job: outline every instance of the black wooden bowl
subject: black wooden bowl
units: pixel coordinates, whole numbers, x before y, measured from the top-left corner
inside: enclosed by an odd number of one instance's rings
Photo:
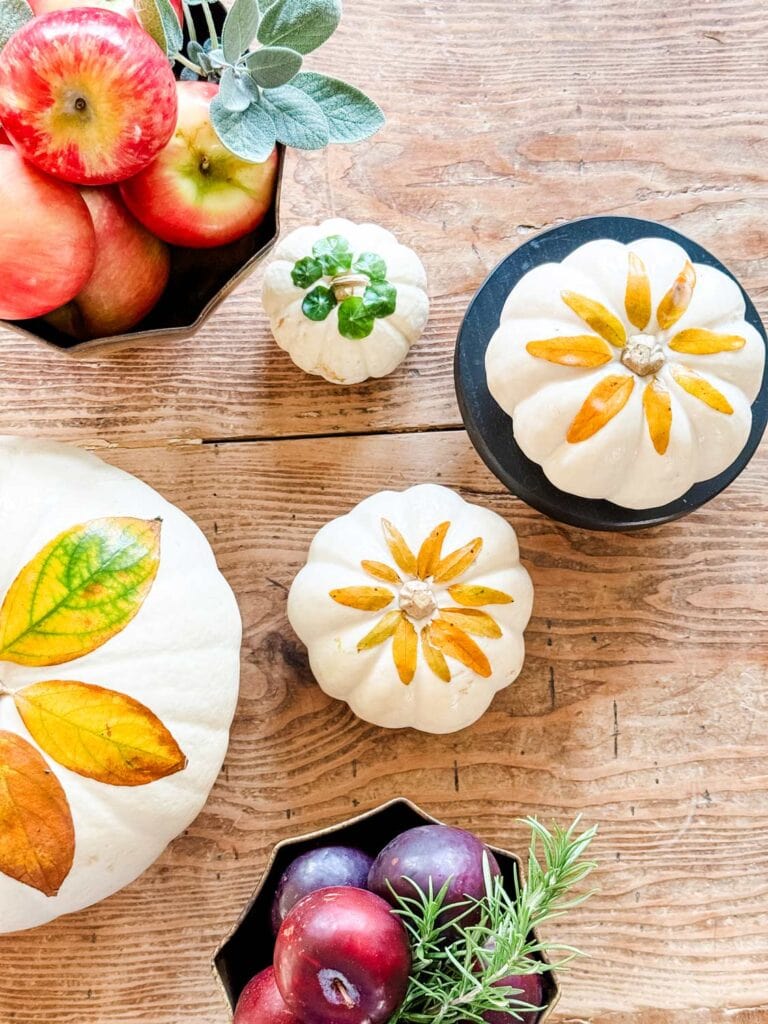
[[[676,501],[657,508],[637,510],[623,508],[608,501],[581,498],[558,489],[546,477],[541,467],[524,456],[514,438],[512,418],[499,407],[488,390],[485,368],[485,353],[491,338],[499,324],[501,311],[510,291],[527,272],[541,263],[561,261],[582,244],[605,237],[626,243],[648,236],[672,240],[685,248],[694,262],[709,265],[737,280],[711,253],[681,234],[656,222],[620,216],[597,216],[571,222],[549,230],[524,243],[494,268],[471,302],[459,331],[455,355],[455,382],[460,411],[470,439],[487,466],[511,492],[542,513],[567,524],[591,530],[624,531],[664,524],[692,512],[716,496],[742,472],[758,447],[768,421],[768,359],[759,394],[752,407],[753,418],[750,436],[738,458],[717,477],[698,483]],[[750,298],[743,290],[746,306],[746,319],[766,339],[766,331]]]

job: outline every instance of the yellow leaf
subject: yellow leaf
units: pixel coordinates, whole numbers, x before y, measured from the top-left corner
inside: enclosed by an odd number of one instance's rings
[[[448,555],[440,561],[435,570],[433,578],[436,583],[444,583],[449,582],[462,574],[476,561],[483,544],[482,538],[478,537],[467,544]]]
[[[446,656],[456,659],[472,671],[481,676],[487,678],[493,673],[487,657],[477,644],[461,629],[442,619],[435,619],[430,624],[430,639],[433,645]]]
[[[526,350],[533,356],[559,365],[590,368],[598,367],[612,360],[611,349],[603,339],[592,335],[578,335],[580,336],[558,337],[526,343]]]
[[[353,587],[341,588],[332,590],[329,595],[334,601],[342,605],[362,611],[377,611],[383,609],[392,602],[394,596],[387,588],[379,587],[355,586]]]
[[[643,394],[643,405],[650,436],[656,452],[660,455],[664,455],[669,444],[672,421],[671,399],[668,391],[656,382],[652,380],[646,387]]]
[[[651,287],[644,263],[641,258],[634,253],[629,252],[629,265],[625,295],[625,309],[630,323],[641,331],[644,331],[650,321],[652,311],[651,302]]]
[[[393,659],[402,683],[406,685],[410,684],[416,671],[418,639],[416,631],[413,625],[405,616],[401,616],[394,633],[393,646]]]
[[[490,615],[479,609],[461,608],[441,608],[440,613],[441,618],[463,630],[467,633],[490,638],[499,638],[502,634],[502,630],[496,622]]]
[[[505,604],[512,603],[514,598],[504,592],[480,585],[457,584],[448,588],[448,593],[458,604],[470,607],[480,607],[492,604]]]
[[[688,259],[686,263],[670,289],[660,302],[657,312],[657,319],[661,329],[666,330],[672,326],[681,318],[688,308],[692,299],[696,281],[695,269]]]
[[[593,330],[611,345],[617,348],[622,348],[626,342],[626,331],[620,320],[603,305],[597,301],[570,291],[562,291],[561,296],[562,300]]]
[[[158,570],[160,554],[160,520],[148,521],[132,518],[111,517],[93,520],[66,530],[50,542],[23,568],[10,587],[0,611],[0,659],[28,666],[40,666],[62,664],[91,652],[124,629],[139,611],[152,586]]]
[[[425,661],[432,672],[440,679],[444,682],[450,682],[451,678],[451,672],[444,656],[436,649],[432,645],[430,641],[430,626],[428,625],[422,629],[421,636],[422,649]]]
[[[432,576],[440,560],[444,539],[450,527],[450,522],[443,522],[434,529],[423,543],[420,549],[417,560],[417,577],[423,581]]]
[[[414,576],[416,572],[416,559],[400,532],[387,519],[381,519],[385,538],[394,559],[399,568],[407,575]]]
[[[11,732],[0,731],[0,872],[50,897],[55,896],[71,870],[75,849],[74,826],[67,798],[61,785],[37,750],[25,740]]]
[[[183,770],[188,762],[172,735],[156,715],[140,702],[123,694],[99,686],[66,680],[53,680],[34,684],[14,693],[16,707],[27,729],[44,752],[64,767],[82,776],[113,786],[134,786],[145,785]]]
[[[702,377],[692,371],[684,371],[680,367],[672,370],[674,380],[681,388],[694,397],[701,401],[714,410],[723,414],[729,415],[733,414],[733,408],[725,396],[712,385]]]
[[[669,347],[674,351],[688,354],[701,355],[707,355],[740,350],[746,345],[746,339],[740,336],[722,334],[702,329],[689,329],[678,333],[669,343]]]
[[[602,379],[592,390],[572,422],[566,435],[568,443],[576,443],[586,440],[595,434],[623,409],[632,393],[634,382],[634,377],[612,375]]]
[[[390,611],[373,627],[373,629],[360,640],[357,645],[358,652],[368,650],[381,644],[392,636],[403,614],[401,611]]]
[[[402,583],[401,578],[394,569],[384,563],[374,561],[364,560],[360,563],[364,571],[373,577],[382,581],[394,584]]]

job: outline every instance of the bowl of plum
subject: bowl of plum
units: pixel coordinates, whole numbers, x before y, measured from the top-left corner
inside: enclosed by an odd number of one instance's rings
[[[573,958],[575,950],[541,941],[536,926],[585,900],[589,894],[576,892],[594,865],[583,856],[596,830],[577,832],[578,820],[568,829],[549,829],[530,818],[531,840],[527,869],[516,855],[490,846],[468,831],[441,823],[403,797],[330,829],[277,844],[259,886],[233,929],[214,954],[213,969],[237,1024],[412,1024],[435,1019],[448,1024],[540,1024],[549,1016],[561,993],[553,967]]]

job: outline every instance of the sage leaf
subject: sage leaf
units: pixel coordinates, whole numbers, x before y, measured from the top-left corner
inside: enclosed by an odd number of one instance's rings
[[[208,50],[208,59],[213,68],[223,68],[227,66],[227,62],[224,57],[223,51],[220,47]]]
[[[271,89],[264,92],[262,98],[264,108],[270,115],[274,123],[277,141],[297,149],[312,150],[325,148],[329,141],[329,131],[327,121],[322,111],[311,98],[290,84],[277,89]]]
[[[175,11],[168,0],[134,0],[134,8],[138,19],[141,25],[160,47],[168,57],[174,57],[183,47],[183,32]]]
[[[201,81],[200,76],[194,71],[186,67],[182,67],[180,74],[180,80],[185,81]]]
[[[323,269],[320,261],[311,257],[304,257],[296,262],[291,272],[291,277],[295,286],[301,288],[308,288],[323,276]]]
[[[352,269],[359,273],[365,274],[372,281],[385,281],[387,272],[386,262],[378,254],[370,252],[363,252],[355,259]]]
[[[385,117],[379,106],[359,90],[348,84],[316,72],[302,72],[295,77],[292,84],[310,96],[325,114],[329,128],[329,138],[331,142],[342,143],[350,143],[360,141],[374,135],[385,124]]]
[[[278,46],[261,48],[248,55],[246,64],[253,78],[261,88],[277,88],[290,82],[300,70],[303,62],[302,54],[288,47]]]
[[[384,318],[393,314],[396,310],[397,294],[396,288],[387,281],[377,281],[371,283],[365,290],[363,297],[363,304],[370,314],[377,318]]]
[[[315,242],[312,249],[313,255],[319,262],[325,275],[334,276],[351,268],[352,260],[352,253],[347,239],[339,235],[332,235]]]
[[[0,50],[4,47],[12,35],[24,25],[33,18],[33,12],[25,0],[4,0],[0,5]]]
[[[324,286],[318,286],[306,295],[302,303],[302,311],[307,318],[314,321],[323,321],[327,318],[331,311],[337,304],[335,296],[332,290]]]
[[[259,101],[252,102],[245,111],[236,112],[228,111],[221,100],[220,94],[216,94],[211,102],[210,107],[211,122],[222,144],[236,156],[246,161],[258,163],[265,161],[271,154],[276,142],[275,126],[269,114]]]
[[[331,36],[338,26],[341,16],[341,0],[275,0],[266,11],[259,27],[258,38],[263,45],[270,46],[280,45],[289,47],[303,54],[311,52],[320,46]]]
[[[260,24],[260,10],[258,0],[235,0],[226,17],[221,34],[222,48],[225,59],[231,63],[236,63],[247,50],[255,37]]]
[[[258,91],[247,74],[242,74],[230,67],[226,67],[222,73],[218,98],[227,111],[235,113],[244,112],[258,96]]]
[[[213,66],[210,61],[208,51],[198,41],[194,40],[189,42],[187,49],[187,55],[192,62],[198,65],[205,74],[209,74]]]
[[[350,340],[360,340],[369,336],[374,328],[375,317],[364,304],[363,298],[356,296],[351,296],[343,300],[339,307],[338,320],[339,333]]]

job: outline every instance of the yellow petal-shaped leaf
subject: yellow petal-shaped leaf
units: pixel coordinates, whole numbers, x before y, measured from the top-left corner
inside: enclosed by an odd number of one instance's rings
[[[413,625],[405,616],[401,616],[394,633],[393,644],[393,659],[401,681],[405,685],[410,684],[414,676],[417,662],[418,638],[416,631]]]
[[[695,372],[679,369],[673,369],[673,377],[677,384],[689,394],[701,401],[714,410],[723,414],[729,415],[733,414],[733,408],[725,396],[706,380]]]
[[[670,289],[662,299],[657,310],[657,319],[661,329],[666,330],[673,326],[685,313],[692,299],[696,281],[695,269],[690,261],[686,260],[684,267],[678,275]]]
[[[741,350],[745,345],[747,340],[741,336],[724,334],[702,329],[687,329],[676,334],[669,344],[670,349],[677,352],[696,355],[707,355]]]
[[[116,517],[92,520],[65,531],[51,541],[23,568],[10,587],[0,611],[0,659],[31,667],[62,664],[91,652],[124,629],[140,609],[152,586],[159,568],[161,520],[148,521],[132,518]]]
[[[426,662],[431,671],[440,679],[444,682],[450,682],[451,678],[451,672],[446,660],[442,653],[433,647],[430,641],[430,626],[428,625],[421,630],[421,642],[423,655]]]
[[[486,678],[492,674],[492,669],[487,657],[477,644],[461,629],[442,619],[435,619],[430,624],[430,640],[433,645],[446,656],[456,659],[476,674]]]
[[[381,519],[385,538],[391,553],[398,567],[407,575],[414,576],[416,572],[416,559],[402,535],[393,524],[385,519]]]
[[[499,638],[502,634],[502,630],[493,618],[488,614],[480,609],[460,608],[441,608],[440,613],[441,618],[468,633],[489,638]]]
[[[651,287],[645,266],[641,258],[634,253],[630,252],[628,261],[629,265],[625,294],[625,306],[627,317],[631,324],[643,332],[650,322],[652,311]]]
[[[526,350],[533,356],[562,366],[593,368],[603,365],[612,359],[611,347],[601,338],[591,335],[581,335],[577,336],[557,337],[527,343]]]
[[[482,548],[483,542],[482,538],[478,537],[443,558],[436,568],[433,578],[436,583],[445,583],[457,578],[474,564]]]
[[[375,578],[388,583],[397,584],[402,583],[401,578],[393,568],[384,563],[375,561],[363,560],[361,565],[365,572]]]
[[[386,607],[392,602],[394,596],[388,589],[381,587],[355,586],[331,590],[329,596],[336,602],[347,607],[362,611],[378,611]]]
[[[656,452],[660,455],[664,455],[667,450],[669,444],[672,421],[671,399],[668,391],[655,381],[651,381],[646,387],[643,394],[643,404],[645,416],[650,436]]]
[[[626,342],[626,330],[620,320],[609,310],[603,305],[597,301],[570,291],[562,291],[561,296],[562,300],[593,330],[611,345],[617,348],[622,348]]]
[[[635,378],[628,376],[611,375],[602,379],[592,390],[572,422],[566,435],[569,443],[576,443],[586,440],[595,434],[623,409],[632,394]]]
[[[502,591],[480,585],[456,584],[448,588],[448,592],[454,601],[461,605],[469,607],[481,607],[487,605],[512,603],[515,599],[510,595]]]
[[[371,649],[379,645],[388,639],[393,635],[400,620],[403,616],[402,612],[396,610],[389,612],[381,618],[371,631],[364,636],[357,644],[357,650],[360,652]]]
[[[11,732],[0,731],[0,872],[50,897],[55,896],[71,870],[75,849],[74,826],[67,798],[60,783],[38,751],[27,741]]]
[[[187,760],[171,733],[154,713],[135,699],[99,686],[66,680],[52,680],[34,684],[16,692],[14,698],[17,709],[27,729],[45,753],[62,766],[80,775],[109,785],[130,787],[144,785],[179,772],[186,767]]]
[[[417,576],[424,581],[433,575],[441,557],[443,543],[451,522],[443,522],[436,527],[422,544],[417,559]]]

